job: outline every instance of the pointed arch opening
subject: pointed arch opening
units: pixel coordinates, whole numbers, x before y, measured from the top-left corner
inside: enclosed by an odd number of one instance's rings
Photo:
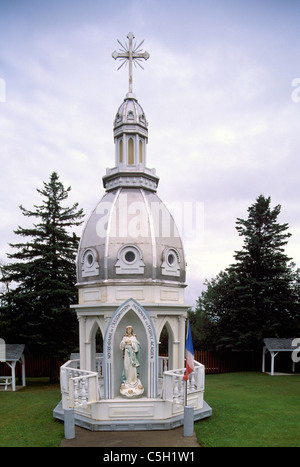
[[[134,165],[134,142],[132,138],[129,138],[128,143],[128,165]]]
[[[141,164],[143,161],[143,144],[141,138],[139,141],[139,163]]]
[[[119,142],[119,162],[122,163],[123,163],[123,143],[122,138]]]
[[[95,346],[96,354],[103,354],[103,336],[101,331],[99,327],[98,327],[96,332],[95,339]]]
[[[161,332],[159,340],[159,356],[168,356],[169,340],[169,333],[166,324],[165,324]]]
[[[102,375],[103,357],[103,334],[98,320],[95,320],[91,328],[89,339],[90,345],[89,363],[88,367],[89,367],[91,371],[97,371],[100,377]]]
[[[167,366],[168,370],[172,369],[173,367],[173,346],[174,338],[173,331],[169,322],[165,321],[161,330],[159,337],[159,356],[162,357],[167,357]],[[164,366],[166,366],[165,363]]]

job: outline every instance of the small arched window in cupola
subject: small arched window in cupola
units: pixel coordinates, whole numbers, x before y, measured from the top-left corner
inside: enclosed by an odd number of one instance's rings
[[[122,118],[120,114],[118,112],[115,119],[115,125],[120,124],[122,122]]]
[[[144,124],[146,123],[146,121],[144,113],[139,116],[139,121]]]
[[[133,111],[128,111],[127,118],[128,121],[133,120],[134,120],[134,115]]]

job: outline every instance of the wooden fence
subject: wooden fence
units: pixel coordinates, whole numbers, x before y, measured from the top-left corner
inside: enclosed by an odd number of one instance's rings
[[[205,374],[218,373],[222,373],[240,371],[251,371],[259,369],[260,360],[251,352],[226,352],[198,351],[194,351],[194,359],[205,366]],[[25,371],[27,377],[41,377],[50,375],[50,357],[44,356],[25,355]],[[11,375],[11,370],[8,365],[0,361],[0,376]],[[68,360],[57,357],[56,360],[57,370]],[[21,370],[18,363],[16,369],[16,375],[20,374]]]
[[[50,375],[50,364],[51,360],[50,357],[41,355],[37,356],[29,355],[25,355],[25,371],[26,377],[42,377]],[[11,370],[9,366],[4,362],[0,362],[0,376],[6,376],[11,374]],[[58,369],[68,360],[56,356],[56,365]],[[21,371],[20,365],[21,364],[17,363],[16,368],[16,375],[19,375]]]
[[[216,351],[198,351],[194,351],[194,356],[195,360],[201,363],[205,366],[205,374],[220,373],[232,372],[241,371],[253,371],[258,369],[259,365],[259,360],[257,355],[252,352],[248,352]]]

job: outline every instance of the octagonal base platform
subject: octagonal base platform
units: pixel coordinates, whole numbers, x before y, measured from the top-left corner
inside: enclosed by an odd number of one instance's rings
[[[110,421],[100,420],[96,420],[86,417],[75,412],[75,423],[76,425],[91,431],[139,431],[162,430],[170,430],[184,425],[184,416],[183,412],[166,419],[158,420],[160,419],[126,420],[116,420]],[[204,400],[202,409],[194,409],[194,421],[198,421],[202,419],[210,417],[212,414],[212,409]],[[62,408],[62,403],[60,402],[53,411],[53,417],[64,422],[64,411]]]

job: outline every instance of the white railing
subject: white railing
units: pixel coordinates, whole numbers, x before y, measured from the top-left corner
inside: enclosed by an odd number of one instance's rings
[[[100,389],[98,382],[98,373],[79,369],[80,361],[78,360],[70,360],[62,366],[60,370],[60,378],[61,390],[63,398],[63,408],[87,408],[89,404],[95,402],[101,398]]]
[[[98,373],[98,377],[101,378],[105,377],[104,376],[104,364],[103,366],[104,361],[104,357],[102,356],[98,357],[96,357],[96,372]]]
[[[183,404],[185,397],[185,382],[183,379],[185,372],[185,367],[184,369],[170,370],[164,372],[163,376],[163,380],[162,399],[171,401],[177,403]],[[194,360],[194,371],[189,375],[187,383],[187,395],[195,394],[204,391],[205,379],[205,366]]]
[[[158,377],[161,378],[163,377],[163,373],[168,370],[168,357],[166,356],[158,356]]]
[[[61,367],[60,374],[60,378],[63,406],[63,408],[71,408],[86,409],[92,403],[101,400],[100,382],[103,377],[103,356],[96,358],[96,371],[80,370],[80,360],[70,360]],[[158,357],[158,372],[159,378],[162,378],[162,386],[161,399],[180,404],[184,404],[185,394],[185,384],[183,377],[185,373],[185,369],[167,370],[168,366],[168,357]],[[194,360],[194,370],[189,376],[187,383],[187,396],[196,395],[204,391],[205,377],[205,366]]]

